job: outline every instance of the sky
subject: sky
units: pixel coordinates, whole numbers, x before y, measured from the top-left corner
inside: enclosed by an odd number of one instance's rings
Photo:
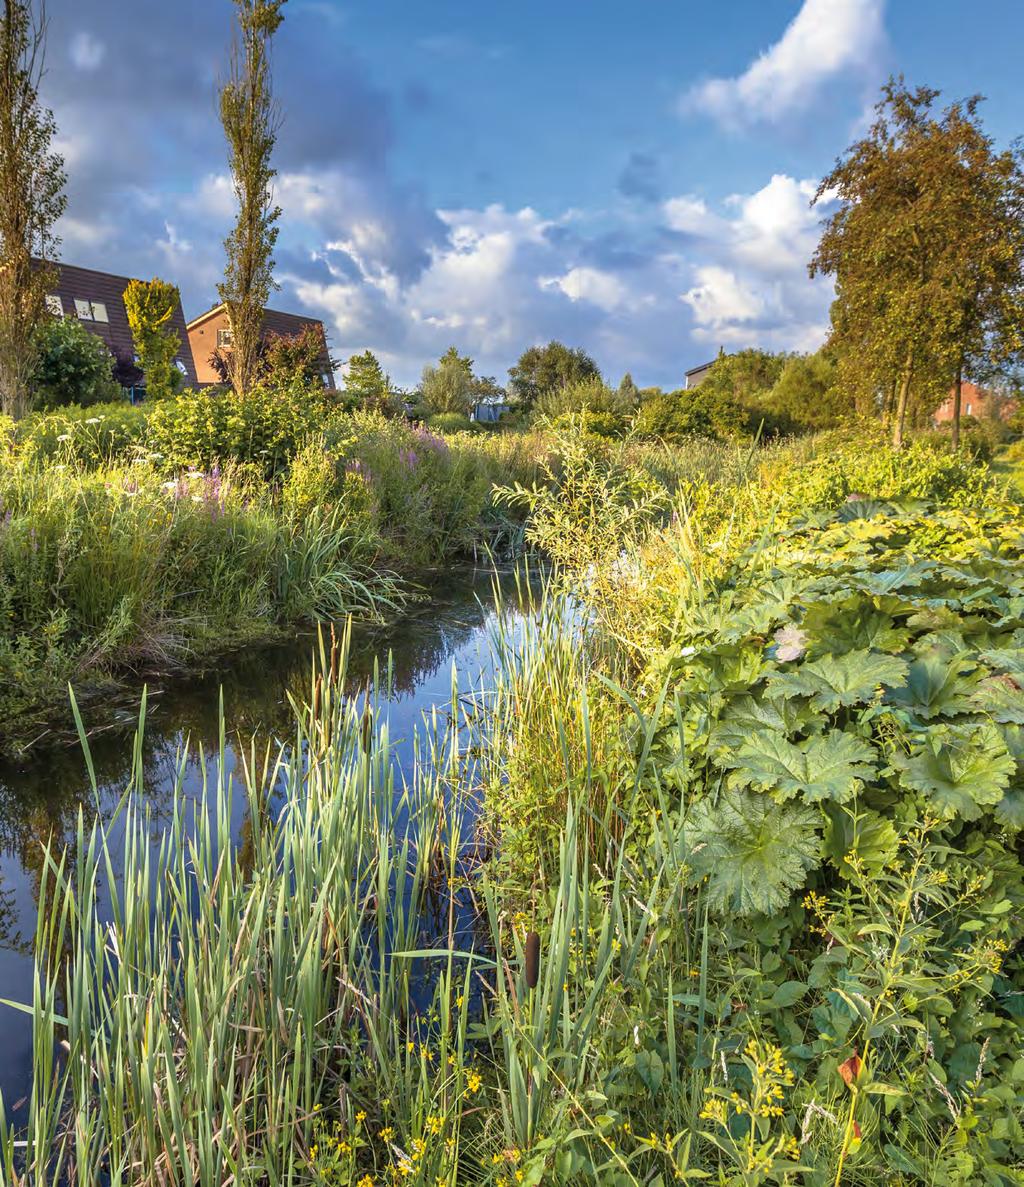
[[[627,370],[640,386],[681,387],[684,373],[724,349],[814,350],[826,335],[831,287],[806,273],[828,205],[810,203],[835,158],[868,127],[880,86],[891,73],[938,88],[947,100],[982,92],[985,125],[1001,146],[1024,131],[1019,49],[1024,40],[1024,2],[1015,0],[745,0],[521,0],[513,6],[454,0],[288,0],[274,47],[274,84],[281,120],[275,159],[281,220],[271,307],[322,317],[336,359],[372,348],[398,384],[413,386],[425,364],[453,345],[501,383],[524,348],[555,338],[586,349],[614,383]],[[61,258],[69,263],[132,276],[160,276],[179,285],[187,319],[214,305],[234,208],[215,96],[226,67],[233,9],[231,0],[48,0],[47,70],[41,96],[54,111],[69,179]]]

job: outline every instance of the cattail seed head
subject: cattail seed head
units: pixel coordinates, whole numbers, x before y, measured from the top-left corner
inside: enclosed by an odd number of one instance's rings
[[[538,983],[539,977],[540,951],[540,938],[538,932],[531,931],[526,935],[525,954],[526,980],[528,988],[535,989]]]

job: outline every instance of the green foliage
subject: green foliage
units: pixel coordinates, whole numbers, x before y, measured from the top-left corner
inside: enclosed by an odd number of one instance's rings
[[[442,412],[429,417],[428,424],[431,430],[437,433],[452,433],[466,431],[471,431],[475,426],[466,413],[456,412]]]
[[[509,389],[515,401],[530,408],[542,394],[554,392],[570,384],[600,379],[600,372],[594,360],[581,348],[571,348],[553,340],[545,346],[533,346],[524,351],[516,364],[509,372]]]
[[[45,410],[68,405],[85,405],[115,401],[120,393],[112,374],[113,358],[103,340],[85,329],[77,319],[48,316],[40,323],[35,335],[36,363],[32,378],[35,405]]]
[[[371,351],[367,351],[351,356],[348,361],[343,390],[345,395],[354,406],[370,411],[386,411],[392,402],[391,384],[379,361]]]
[[[729,396],[701,384],[692,389],[654,395],[642,401],[634,423],[634,429],[638,435],[674,443],[684,442],[688,438],[700,437],[716,441],[736,440],[747,432],[747,416],[740,404]]]
[[[610,389],[598,376],[570,382],[559,388],[543,392],[534,401],[533,408],[535,413],[572,430],[574,423],[577,429],[604,437],[621,436],[634,409],[632,396],[619,390]]]
[[[148,432],[150,449],[163,469],[173,472],[188,467],[208,468],[216,462],[234,461],[255,464],[267,477],[283,472],[303,441],[322,426],[326,406],[324,393],[311,394],[302,384],[281,388],[261,387],[242,397],[230,392],[199,393],[189,392],[154,407],[150,414]]]
[[[167,398],[175,392],[180,385],[180,374],[174,364],[182,343],[171,323],[181,302],[177,287],[156,277],[152,281],[131,280],[124,293],[124,304],[139,364],[145,376],[147,396],[155,400]]]
[[[117,403],[93,405],[85,408],[71,406],[44,414],[33,414],[19,422],[16,439],[22,457],[39,461],[70,462],[86,467],[96,467],[127,459],[144,451],[148,418],[142,408],[119,401]]]
[[[453,345],[441,358],[437,366],[429,366],[424,369],[421,385],[422,401],[430,414],[453,413],[468,415],[474,401],[474,381],[471,359],[459,355],[457,350]]]

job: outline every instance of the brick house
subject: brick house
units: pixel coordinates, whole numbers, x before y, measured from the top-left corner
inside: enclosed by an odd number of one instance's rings
[[[962,385],[961,394],[961,414],[965,417],[973,417],[977,419],[992,417],[1006,420],[1017,410],[1018,402],[1013,398],[1008,398],[974,383],[964,381]],[[954,418],[954,394],[951,390],[949,395],[939,406],[933,414],[933,421],[937,425],[949,422]]]
[[[187,330],[191,351],[197,369],[199,385],[206,386],[220,382],[219,375],[210,360],[217,350],[231,350],[231,332],[227,311],[221,303],[188,322]],[[274,335],[291,337],[310,327],[316,328],[323,344],[320,361],[322,382],[326,388],[334,390],[335,384],[324,325],[319,319],[267,309],[264,313],[262,336]]]
[[[66,264],[53,264],[59,280],[53,290],[46,295],[47,308],[55,316],[76,318],[84,328],[104,341],[114,357],[129,363],[135,358],[134,344],[123,299],[130,278]],[[181,342],[175,364],[182,375],[186,386],[196,386],[197,377],[184,316],[180,301],[170,324]]]

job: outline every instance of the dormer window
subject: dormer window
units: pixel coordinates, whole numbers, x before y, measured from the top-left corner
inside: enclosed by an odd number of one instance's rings
[[[55,294],[47,294],[45,300],[47,310],[53,315],[59,317],[63,317],[64,313],[62,302],[60,296]]]

